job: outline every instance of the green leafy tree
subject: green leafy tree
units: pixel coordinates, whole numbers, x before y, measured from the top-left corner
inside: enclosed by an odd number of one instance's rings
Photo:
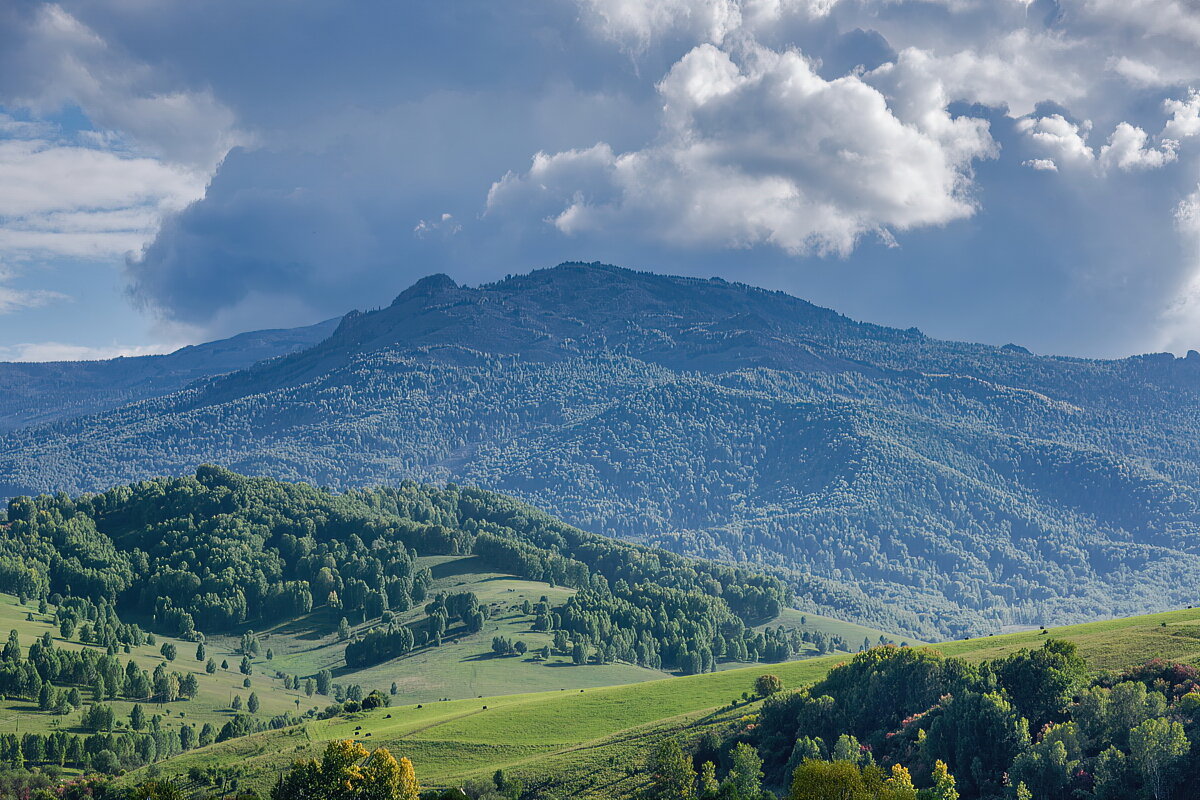
[[[701,766],[701,770],[698,783],[698,800],[717,800],[720,785],[716,775],[716,767],[713,761],[705,761]]]
[[[762,768],[762,760],[753,746],[743,742],[736,745],[731,753],[731,763],[729,771],[721,787],[722,795],[735,800],[759,800],[763,775]]]
[[[1169,797],[1191,745],[1180,722],[1161,718],[1146,720],[1129,732],[1130,758],[1137,768],[1151,797],[1157,800]]]
[[[691,761],[683,752],[677,740],[670,738],[660,743],[652,752],[647,767],[650,774],[650,796],[656,800],[695,800],[696,794],[695,790],[696,776]]]
[[[763,674],[758,677],[755,682],[755,693],[761,697],[767,697],[775,694],[783,689],[783,685],[782,681],[777,675],[769,674]]]
[[[814,760],[809,760],[802,763],[795,771],[790,784],[789,800],[871,800],[861,771],[858,766],[848,761],[837,761],[829,762]]]

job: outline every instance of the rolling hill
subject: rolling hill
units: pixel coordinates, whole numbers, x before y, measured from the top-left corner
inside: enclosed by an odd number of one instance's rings
[[[319,751],[330,739],[353,738],[371,747],[383,746],[412,759],[423,782],[433,786],[452,786],[489,777],[496,768],[521,779],[538,797],[631,797],[646,780],[640,766],[655,742],[672,735],[694,742],[704,733],[760,711],[762,702],[740,700],[761,673],[777,674],[788,688],[816,682],[847,657],[833,656],[778,665],[762,665],[710,674],[583,691],[556,691],[416,705],[402,705],[256,735],[196,750],[160,765],[164,774],[184,777],[194,768],[239,778],[242,785],[266,790],[278,772],[293,760]],[[1039,646],[1047,637],[1074,642],[1092,670],[1129,668],[1155,656],[1200,665],[1200,610],[1187,609],[1151,615],[974,639],[929,646],[945,654],[976,662]],[[136,773],[129,780],[135,781],[145,774]]]
[[[414,479],[459,482],[517,495],[584,529],[765,570],[787,581],[806,608],[926,639],[1147,611],[1187,604],[1200,577],[1200,356],[1155,355],[1108,361],[1037,356],[1022,349],[933,340],[918,332],[861,323],[787,295],[723,281],[668,277],[595,264],[566,264],[471,289],[440,275],[421,280],[381,310],[348,314],[328,338],[307,349],[118,408],[12,431],[0,437],[0,494],[92,490],[157,474],[181,474],[207,461],[250,473],[339,487],[364,487]]]

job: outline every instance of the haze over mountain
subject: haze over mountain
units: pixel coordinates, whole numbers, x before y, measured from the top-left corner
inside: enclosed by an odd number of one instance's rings
[[[1136,612],[1187,603],[1200,575],[1200,450],[1196,442],[1200,357],[1158,355],[1103,361],[1036,356],[1022,349],[940,341],[919,333],[861,323],[787,295],[724,281],[669,277],[577,262],[469,289],[439,275],[422,279],[381,310],[346,315],[329,337],[307,349],[98,413],[10,431],[0,438],[0,494],[94,490],[153,475],[184,473],[207,461],[245,472],[349,488],[414,478],[472,483],[522,497],[585,529],[656,543],[684,553],[757,564],[787,577],[812,606],[926,637]],[[125,376],[125,385],[142,386],[148,379]]]
[[[254,331],[217,341],[185,347],[166,355],[152,355],[88,361],[32,362],[0,362],[0,431],[108,409],[125,403],[175,392],[198,378],[215,376],[247,367],[259,361],[307,348],[327,337],[337,324],[337,318],[312,325],[289,329]]]

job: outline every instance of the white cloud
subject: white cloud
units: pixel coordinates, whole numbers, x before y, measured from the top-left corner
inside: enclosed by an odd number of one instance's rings
[[[586,19],[603,35],[619,43],[628,50],[635,53],[645,51],[655,39],[668,34],[683,34],[691,37],[694,42],[721,44],[734,32],[753,32],[776,24],[785,17],[816,19],[827,16],[840,0],[577,0]]]
[[[1161,167],[1177,159],[1177,141],[1166,139],[1161,141],[1158,147],[1148,146],[1149,138],[1145,131],[1126,122],[1120,122],[1111,135],[1107,144],[1101,147],[1097,160],[1102,169],[1115,167],[1128,171],[1140,169],[1152,169]]]
[[[154,233],[163,213],[180,208],[204,194],[205,174],[153,159],[36,139],[32,140],[0,140],[0,253],[11,259],[28,257],[32,254],[90,257],[95,256],[119,256],[141,247]]]
[[[799,52],[750,47],[739,65],[728,52],[706,43],[691,50],[658,85],[664,108],[660,141],[644,149],[618,154],[603,142],[588,149],[536,155],[528,173],[507,175],[489,192],[489,214],[530,207],[542,209],[554,226],[564,233],[628,231],[673,245],[743,247],[769,243],[793,254],[848,254],[861,236],[942,224],[972,215],[974,206],[969,194],[971,161],[995,155],[995,146],[982,120],[948,116],[942,97],[910,98],[907,119],[897,118],[880,92],[855,75],[826,82]]]
[[[1200,45],[1200,9],[1195,3],[1176,0],[1078,0],[1076,12],[1086,20],[1093,20],[1102,24],[1121,26],[1145,37],[1158,36],[1174,39],[1192,45]]]
[[[1191,88],[1186,99],[1180,100],[1169,98],[1164,101],[1164,109],[1172,115],[1165,125],[1162,136],[1169,139],[1180,140],[1200,134],[1200,92]]]
[[[1037,171],[1043,171],[1058,172],[1057,164],[1051,159],[1032,159],[1022,162],[1022,166],[1028,167]]]
[[[165,84],[159,71],[113,48],[103,38],[55,3],[40,5],[22,33],[21,45],[0,58],[0,68],[7,70],[8,96],[0,99],[12,106],[30,108],[40,113],[52,113],[66,106],[78,106],[98,129],[115,133],[118,140],[133,142],[142,153],[210,172],[231,147],[249,142],[250,136],[236,128],[233,113],[205,89],[182,89]]]
[[[1124,122],[1118,124],[1106,143],[1097,152],[1087,144],[1087,137],[1091,129],[1090,121],[1077,125],[1056,114],[1037,118],[1026,117],[1018,121],[1017,128],[1043,149],[1050,153],[1052,159],[1040,159],[1023,163],[1032,166],[1045,160],[1056,166],[1086,166],[1103,172],[1115,168],[1127,171],[1159,168],[1177,159],[1178,141],[1162,138],[1157,146],[1151,145],[1148,134],[1142,129]]]
[[[938,86],[949,101],[961,101],[1008,109],[1013,117],[1030,114],[1039,102],[1047,100],[1068,103],[1085,95],[1090,83],[1076,62],[1079,45],[1059,36],[1018,30],[995,38],[979,48],[956,49],[941,55],[928,48],[909,47],[901,51],[895,65],[886,65],[880,73],[896,72],[895,79],[911,87]]]

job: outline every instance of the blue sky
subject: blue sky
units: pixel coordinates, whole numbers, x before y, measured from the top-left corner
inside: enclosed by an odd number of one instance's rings
[[[48,3],[14,0],[0,9],[0,359],[77,358],[160,351],[249,329],[297,325],[383,304],[421,275],[440,271],[472,284],[568,260],[600,260],[641,269],[727,278],[781,289],[860,318],[950,338],[1025,345],[1038,352],[1100,357],[1200,347],[1200,35],[1200,9],[1185,0],[569,0],[358,3],[305,0],[195,3],[112,0]]]

